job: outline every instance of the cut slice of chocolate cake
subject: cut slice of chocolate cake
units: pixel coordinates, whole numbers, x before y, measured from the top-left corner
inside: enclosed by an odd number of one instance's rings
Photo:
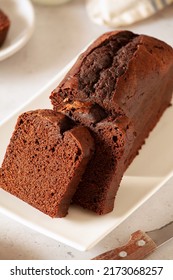
[[[135,157],[151,131],[157,123],[165,110],[170,105],[173,88],[173,49],[164,42],[149,36],[135,34],[129,31],[117,31],[115,32],[108,32],[100,37],[81,55],[62,81],[52,93],[50,97],[55,111],[61,112],[77,122],[89,127],[96,142],[96,151],[86,170],[73,199],[74,203],[78,204],[99,214],[103,214],[111,211],[114,206],[114,201],[122,176],[129,165]]]
[[[90,129],[92,135],[95,140],[95,152],[90,162],[87,167],[79,186],[73,198],[73,202],[83,206],[83,207],[94,211],[100,214],[110,212],[112,209],[114,202],[115,195],[118,189],[124,170],[124,165],[127,164],[129,152],[135,139],[134,128],[129,119],[123,116],[116,117],[106,116],[103,110],[97,105],[88,104],[85,106],[78,102],[75,103],[73,109],[71,106],[64,108],[66,114],[72,115],[76,122],[87,125]]]
[[[10,25],[10,21],[6,14],[0,9],[0,47],[2,46],[6,38],[7,34],[9,30]]]
[[[80,126],[75,126],[73,122],[67,117],[60,113],[57,113],[52,110],[37,110],[24,113],[19,117],[4,158],[0,172],[0,186],[5,190],[14,195],[43,212],[52,217],[64,217],[68,211],[69,205],[78,185],[86,166],[92,155],[94,150],[94,142],[87,128]]]

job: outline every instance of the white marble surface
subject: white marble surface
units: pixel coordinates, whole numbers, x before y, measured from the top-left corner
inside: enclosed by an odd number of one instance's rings
[[[36,20],[35,31],[29,43],[21,50],[12,57],[0,62],[0,123],[29,99],[70,61],[84,46],[104,32],[110,30],[105,27],[97,26],[88,19],[85,8],[84,1],[80,0],[74,0],[64,5],[51,7],[35,5]],[[173,219],[173,178],[154,195],[125,221],[120,225],[92,249],[86,252],[80,252],[67,246],[42,235],[0,214],[0,259],[89,259],[102,252],[122,244],[127,240],[130,234],[137,229],[148,230],[159,227]],[[152,35],[164,40],[173,46],[173,7],[172,5],[157,15],[141,23],[129,27],[131,31]],[[148,257],[148,259],[173,259],[173,239],[161,247],[155,252]]]

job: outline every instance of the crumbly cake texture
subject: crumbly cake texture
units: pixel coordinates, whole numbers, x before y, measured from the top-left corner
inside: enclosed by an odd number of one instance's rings
[[[88,127],[91,131],[96,143],[95,153],[87,167],[83,177],[73,198],[73,202],[80,205],[85,208],[92,210],[99,214],[104,214],[112,211],[114,204],[114,200],[124,172],[135,157],[151,131],[157,123],[165,110],[170,105],[173,88],[173,49],[165,43],[152,37],[144,35],[138,35],[128,31],[107,32],[100,37],[79,57],[74,65],[62,81],[52,93],[50,97],[55,111],[61,112],[77,122]]]
[[[5,190],[14,195],[43,212],[52,217],[65,217],[68,211],[69,205],[88,162],[94,150],[94,142],[87,128],[80,126],[75,126],[73,122],[61,113],[57,113],[52,110],[37,110],[24,113],[19,117],[13,134],[6,152],[2,166],[0,170],[0,186]]]
[[[9,30],[10,25],[10,21],[7,15],[0,9],[0,47],[2,46],[6,38],[7,34]]]

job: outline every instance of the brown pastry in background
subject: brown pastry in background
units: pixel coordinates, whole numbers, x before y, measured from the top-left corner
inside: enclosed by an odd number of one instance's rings
[[[10,26],[10,21],[7,15],[0,9],[0,47],[2,46],[7,36]]]

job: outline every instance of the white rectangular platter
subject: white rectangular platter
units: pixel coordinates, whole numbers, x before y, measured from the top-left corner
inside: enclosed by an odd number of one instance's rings
[[[57,219],[59,218],[52,219],[19,199],[0,189],[0,212],[31,228],[56,240],[82,251],[88,250],[96,244],[121,223],[150,197],[172,176],[173,166],[173,112],[172,106],[167,109],[162,118],[154,130],[153,130],[139,154],[128,169],[123,178],[115,203],[114,211],[103,216],[98,216],[93,213],[76,206],[71,206],[68,214],[65,218]],[[73,61],[47,85],[31,100],[10,117],[0,124],[0,164],[1,164],[18,116],[25,111],[44,108],[52,108],[49,98],[50,92],[56,87],[73,63]]]

